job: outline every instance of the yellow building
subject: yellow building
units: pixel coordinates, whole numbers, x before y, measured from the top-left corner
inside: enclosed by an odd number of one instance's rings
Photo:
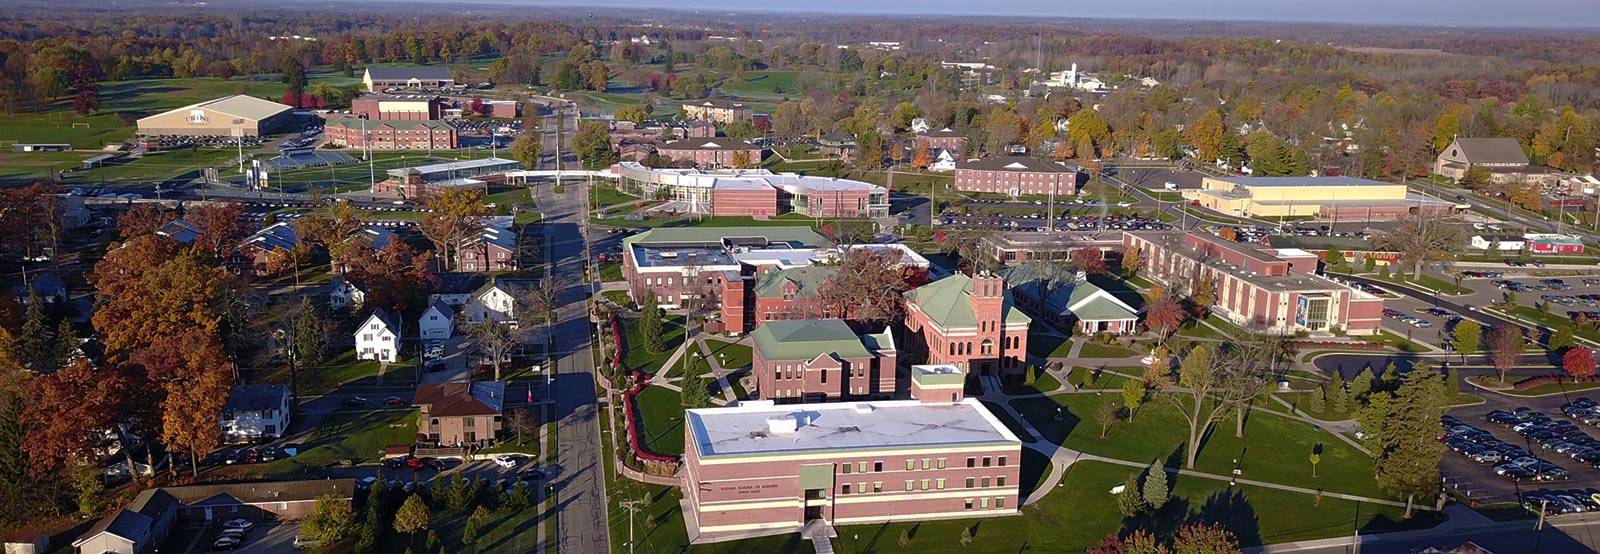
[[[1252,217],[1345,217],[1365,215],[1369,217],[1389,219],[1409,212],[1443,210],[1448,211],[1450,204],[1430,197],[1408,193],[1406,185],[1349,177],[1205,177],[1200,189],[1182,191],[1186,200],[1225,214]]]

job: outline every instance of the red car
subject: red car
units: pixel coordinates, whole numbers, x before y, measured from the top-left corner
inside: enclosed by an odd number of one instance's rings
[[[416,470],[424,468],[426,464],[423,459],[415,457],[407,457],[405,464],[407,468]]]
[[[387,406],[401,406],[405,404],[404,400],[398,397],[391,396],[384,399],[384,404]]]

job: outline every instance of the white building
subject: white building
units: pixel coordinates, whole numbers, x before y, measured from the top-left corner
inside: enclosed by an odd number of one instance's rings
[[[934,172],[949,172],[956,170],[956,158],[953,152],[947,149],[938,149],[934,155],[934,159],[927,169]]]
[[[472,295],[471,299],[464,306],[465,315],[470,321],[479,322],[489,319],[499,323],[510,323],[515,326],[517,294],[523,284],[497,280],[487,283]]]
[[[1526,238],[1516,235],[1475,235],[1470,238],[1470,245],[1477,250],[1508,252],[1515,252],[1523,250],[1526,246]]]
[[[360,325],[354,334],[357,356],[361,360],[374,360],[386,362],[394,362],[399,360],[399,341],[402,330],[398,319],[385,309],[379,308]]]
[[[289,425],[292,411],[290,404],[290,389],[284,384],[238,385],[231,390],[222,412],[221,429],[224,439],[230,442],[251,442],[281,437]]]
[[[455,311],[451,306],[442,302],[434,302],[423,312],[418,321],[418,331],[421,341],[433,341],[449,339],[453,333],[453,322]]]
[[[341,275],[336,275],[331,279],[329,294],[329,305],[332,310],[359,310],[364,301],[366,293],[359,287]]]

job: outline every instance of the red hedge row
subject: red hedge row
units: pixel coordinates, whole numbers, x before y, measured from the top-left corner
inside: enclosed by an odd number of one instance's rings
[[[1527,378],[1513,384],[1513,390],[1528,390],[1546,384],[1553,384],[1571,382],[1593,382],[1593,378],[1578,380],[1566,375],[1553,374]]]
[[[639,432],[640,427],[635,398],[648,384],[651,375],[635,370],[629,373],[634,382],[623,394],[626,423],[630,448],[636,457],[645,462],[674,463],[678,461],[676,457],[661,455],[647,451],[640,443]],[[613,314],[610,319],[614,342],[612,364],[614,369],[623,369],[624,337],[619,319]]]

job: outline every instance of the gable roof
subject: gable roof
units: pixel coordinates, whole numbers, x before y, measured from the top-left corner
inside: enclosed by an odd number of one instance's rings
[[[754,344],[765,360],[814,360],[820,355],[834,353],[843,358],[857,359],[872,356],[859,337],[841,319],[820,319],[816,320],[775,320],[765,322],[752,333]]]
[[[354,236],[364,238],[374,250],[380,250],[388,246],[388,244],[399,235],[385,228],[373,226],[370,226],[359,229]]]
[[[747,142],[725,137],[696,137],[667,142],[658,147],[662,150],[749,150],[757,147]]]
[[[1463,155],[1470,163],[1479,164],[1506,164],[1525,165],[1529,164],[1529,160],[1517,141],[1513,138],[1502,137],[1498,138],[1456,138],[1454,144],[1459,147]]]
[[[518,292],[526,290],[532,287],[536,284],[536,280],[525,278],[491,278],[478,288],[471,295],[471,299],[476,300],[492,290],[498,289],[514,297]]]
[[[965,138],[965,135],[959,132],[955,131],[948,127],[940,129],[917,134],[920,136],[935,138],[956,137]]]
[[[161,489],[147,489],[137,494],[129,505],[113,514],[102,519],[73,544],[77,546],[86,542],[103,532],[122,538],[135,544],[142,542],[152,533],[155,524],[177,509],[179,502],[175,497]]]
[[[428,405],[430,417],[449,417],[491,415],[498,415],[502,413],[505,394],[505,383],[501,381],[482,381],[478,382],[453,382],[419,385],[411,403],[414,406]]]
[[[706,99],[684,103],[688,105],[718,109],[742,109],[746,107],[744,103],[724,98],[706,98]]]
[[[17,283],[12,288],[13,295],[19,300],[25,300],[31,291],[37,293],[41,297],[64,296],[68,293],[65,284],[54,273],[43,273],[30,276],[27,283]]]
[[[783,296],[785,286],[792,283],[796,287],[800,298],[815,298],[824,284],[838,273],[838,269],[831,266],[807,266],[768,270],[760,274],[753,289],[756,295],[763,298],[778,298]]]
[[[972,279],[964,274],[958,273],[906,292],[905,296],[908,302],[914,304],[935,323],[946,329],[959,329],[974,328],[979,325],[971,306],[971,291]],[[1015,307],[1008,289],[1002,299],[1003,320],[1006,325],[1031,323],[1031,319]]]
[[[398,336],[400,327],[398,326],[397,321],[392,313],[383,308],[377,308],[367,319],[363,321],[362,327],[365,327],[368,322],[375,318],[384,325],[386,330],[393,332]],[[359,333],[360,329],[356,331]]]
[[[184,113],[197,109],[204,109],[239,118],[258,120],[266,119],[292,109],[291,106],[272,101],[241,94],[228,96],[185,106],[140,119],[140,121],[175,113]]]
[[[993,156],[987,158],[957,162],[956,169],[989,170],[1037,172],[1056,173],[1075,173],[1074,169],[1062,163],[1021,156]]]
[[[165,224],[156,231],[156,234],[170,238],[175,241],[182,244],[188,244],[193,242],[199,235],[199,230],[184,218],[179,218]]]
[[[268,481],[164,487],[159,490],[170,495],[175,501],[189,506],[202,505],[254,504],[270,502],[283,502],[313,500],[325,494],[331,493],[340,498],[353,498],[355,491],[355,479],[313,479],[289,481]]]
[[[284,401],[290,394],[289,388],[283,384],[253,384],[235,386],[230,392],[224,408],[225,411],[263,411],[271,409],[282,409]]]
[[[408,81],[413,78],[424,81],[439,81],[454,80],[453,74],[448,67],[440,66],[400,66],[398,67],[368,67],[365,71],[368,78],[374,81]]]
[[[455,314],[455,309],[441,300],[436,300],[427,307],[419,318],[421,321],[430,311],[434,311],[448,318],[453,318]]]
[[[280,222],[262,229],[246,238],[241,242],[241,246],[252,246],[270,251],[277,250],[290,250],[298,244],[298,235],[288,222]]]

